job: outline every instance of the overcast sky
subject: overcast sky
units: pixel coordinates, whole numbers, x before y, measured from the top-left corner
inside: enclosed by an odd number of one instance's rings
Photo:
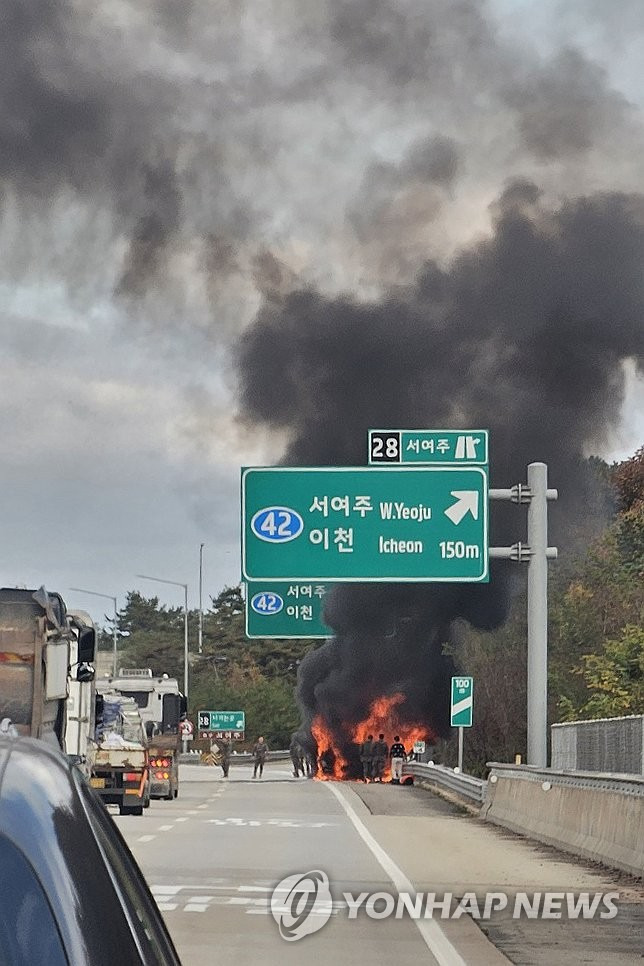
[[[0,361],[2,501],[0,508],[0,579],[4,585],[47,586],[100,619],[110,605],[69,591],[74,585],[120,597],[133,588],[179,605],[183,591],[136,579],[137,572],[189,583],[190,604],[197,605],[199,545],[204,542],[205,596],[239,580],[239,467],[279,461],[287,436],[255,428],[238,416],[236,341],[265,301],[285,287],[312,285],[327,295],[345,292],[366,300],[412,280],[428,256],[445,265],[489,231],[494,202],[510,177],[533,179],[551,206],[589,192],[642,192],[644,8],[639,0],[495,0],[188,0],[8,1],[0,113]],[[644,441],[644,385],[638,359],[623,359],[627,385],[621,414],[586,447],[609,460],[630,456]],[[498,487],[519,481],[491,480]]]

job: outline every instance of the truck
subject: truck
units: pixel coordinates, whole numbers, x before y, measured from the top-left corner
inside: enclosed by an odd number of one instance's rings
[[[96,705],[96,728],[89,783],[96,791],[105,804],[117,804],[121,815],[141,815],[150,802],[149,756],[145,731],[137,705],[133,698],[127,697],[113,690],[104,681],[97,684]]]
[[[67,705],[70,686],[90,685],[94,678],[93,663],[96,639],[94,628],[67,611],[64,600],[58,593],[47,591],[44,586],[36,590],[23,588],[0,588],[0,721],[15,734],[37,738],[62,751],[66,751]]]
[[[115,691],[136,701],[147,735],[150,766],[150,794],[152,798],[170,800],[178,798],[179,787],[180,722],[186,717],[187,702],[180,690],[177,679],[164,674],[154,676],[151,668],[121,668],[116,676],[107,679],[108,686]]]

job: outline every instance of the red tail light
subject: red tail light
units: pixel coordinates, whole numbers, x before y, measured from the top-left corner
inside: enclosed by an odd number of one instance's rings
[[[160,780],[168,780],[170,776],[168,771],[156,771],[155,773],[155,777]]]
[[[125,772],[123,776],[124,781],[135,782],[139,782],[141,779],[141,772]]]
[[[171,763],[170,759],[164,758],[153,758],[150,763],[153,767],[160,767],[165,768],[169,767]]]

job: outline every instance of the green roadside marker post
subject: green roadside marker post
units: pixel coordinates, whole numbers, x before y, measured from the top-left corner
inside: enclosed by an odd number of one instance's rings
[[[249,468],[242,470],[242,579],[246,581],[285,581],[488,582],[488,478],[484,466],[429,466],[423,467],[295,468]]]
[[[451,708],[450,719],[451,727],[458,727],[458,770],[462,773],[463,761],[463,728],[472,726],[473,716],[473,677],[455,676],[451,678]]]
[[[300,582],[252,581],[246,585],[246,635],[250,638],[327,638],[333,636],[333,630],[324,624],[323,617],[325,598],[333,584],[329,582],[310,581]]]

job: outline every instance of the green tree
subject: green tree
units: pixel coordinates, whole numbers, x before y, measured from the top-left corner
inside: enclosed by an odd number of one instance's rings
[[[587,654],[582,656],[582,665],[574,670],[583,677],[590,698],[580,707],[575,707],[571,701],[565,702],[562,709],[566,720],[617,716],[644,713],[644,627],[629,624],[624,627],[619,639],[606,639],[599,654]]]
[[[150,667],[155,674],[165,673],[182,681],[183,674],[184,636],[184,614],[182,608],[167,608],[159,604],[159,599],[155,596],[147,598],[136,591],[130,591],[127,595],[125,607],[118,613],[118,629],[121,640],[119,667]]]

